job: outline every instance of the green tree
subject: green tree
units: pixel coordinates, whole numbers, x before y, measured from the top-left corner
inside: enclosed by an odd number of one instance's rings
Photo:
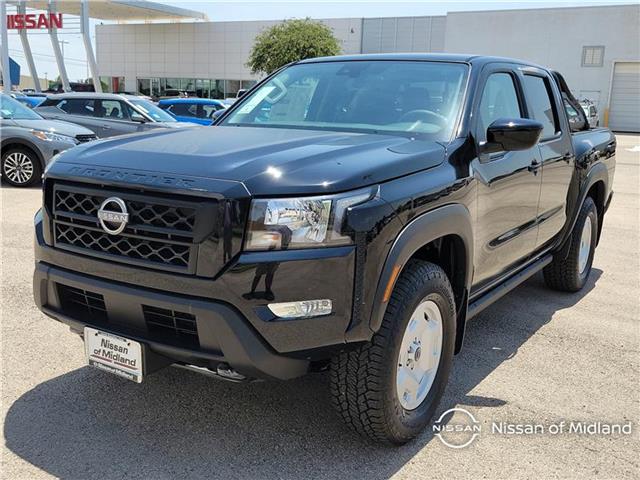
[[[313,57],[338,55],[341,51],[340,44],[329,27],[320,22],[308,18],[287,20],[262,32],[257,36],[248,60],[247,65],[254,74],[261,73],[269,74],[275,70],[291,62]]]

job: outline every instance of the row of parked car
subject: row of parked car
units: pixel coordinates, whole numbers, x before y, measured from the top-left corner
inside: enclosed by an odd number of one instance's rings
[[[218,100],[195,98],[172,98],[160,100],[157,104],[141,96],[135,95],[86,92],[75,92],[49,95],[13,93],[0,95],[0,126],[2,130],[2,155],[0,168],[3,180],[12,185],[20,187],[32,185],[40,179],[42,171],[51,157],[62,151],[84,142],[120,135],[145,131],[157,128],[182,128],[199,125],[211,125],[216,116],[223,112],[227,105]]]

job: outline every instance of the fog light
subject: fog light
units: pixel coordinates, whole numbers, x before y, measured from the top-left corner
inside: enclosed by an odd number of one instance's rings
[[[291,302],[268,304],[268,307],[273,314],[281,318],[297,318],[321,316],[331,314],[332,310],[332,301],[329,299],[319,299],[317,300],[311,300]]]

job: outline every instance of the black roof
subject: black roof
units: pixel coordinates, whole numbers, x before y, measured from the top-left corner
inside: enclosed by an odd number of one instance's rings
[[[303,60],[297,63],[309,63],[339,61],[376,60],[415,61],[429,61],[452,62],[475,64],[482,64],[499,62],[503,62],[519,64],[540,67],[533,63],[511,58],[494,56],[467,54],[433,53],[384,53],[380,54],[365,54],[343,55],[327,57],[320,57]]]

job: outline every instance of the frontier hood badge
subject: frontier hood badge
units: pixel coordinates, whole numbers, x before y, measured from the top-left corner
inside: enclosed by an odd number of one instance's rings
[[[101,204],[97,214],[100,224],[105,232],[111,235],[116,235],[122,232],[125,228],[129,220],[129,214],[123,200],[117,197],[109,197]]]

